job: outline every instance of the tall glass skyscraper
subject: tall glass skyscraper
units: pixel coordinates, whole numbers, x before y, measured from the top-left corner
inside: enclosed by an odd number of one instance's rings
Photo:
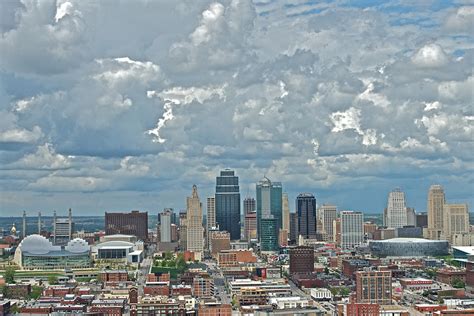
[[[229,232],[231,240],[237,240],[241,238],[240,221],[240,203],[239,180],[232,169],[225,169],[220,172],[220,176],[216,177],[215,209],[216,215],[216,223],[219,227],[219,230]]]
[[[282,186],[280,182],[272,182],[267,178],[265,177],[256,184],[257,210],[257,228],[258,238],[261,244],[261,251],[273,251],[278,249],[278,237],[279,231],[282,227]]]
[[[296,208],[298,216],[298,231],[300,235],[307,239],[312,239],[316,238],[316,200],[313,194],[307,193],[302,193],[297,196],[296,203]]]

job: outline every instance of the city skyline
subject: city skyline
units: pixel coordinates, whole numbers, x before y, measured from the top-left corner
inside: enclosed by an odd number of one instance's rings
[[[292,201],[300,192],[311,192],[323,203],[335,204],[340,208],[380,214],[386,202],[386,193],[399,186],[406,194],[408,206],[426,212],[426,193],[431,184],[442,184],[453,202],[473,204],[472,81],[472,7],[451,1],[400,3],[381,1],[322,1],[287,5],[284,1],[206,1],[184,3],[173,1],[143,1],[123,3],[115,7],[102,3],[66,0],[44,2],[11,0],[0,2],[2,16],[0,46],[0,217],[24,211],[75,209],[78,215],[94,215],[97,211],[143,209],[156,212],[166,207],[184,210],[183,199],[188,193],[190,183],[197,184],[203,197],[213,196],[215,176],[228,166],[238,174],[242,197],[264,175],[281,182]]]

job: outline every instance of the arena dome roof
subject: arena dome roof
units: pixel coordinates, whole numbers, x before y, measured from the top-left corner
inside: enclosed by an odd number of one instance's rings
[[[37,234],[33,234],[28,236],[21,241],[18,247],[20,248],[22,252],[27,252],[33,254],[46,254],[52,251],[60,251],[62,247],[58,246],[54,246],[49,240],[42,236]]]
[[[69,243],[65,246],[65,250],[70,252],[73,253],[81,253],[86,252],[90,250],[90,247],[88,243],[84,240],[80,238],[76,238],[72,240],[68,242]]]

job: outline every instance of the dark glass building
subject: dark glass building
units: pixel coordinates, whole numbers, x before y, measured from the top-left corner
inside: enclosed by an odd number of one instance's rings
[[[282,227],[282,186],[280,182],[271,182],[268,178],[264,177],[261,181],[257,183],[256,188],[257,224],[257,230],[258,238],[261,244],[261,251],[274,251],[278,250],[278,241],[279,231]],[[275,239],[276,243],[272,243]]]
[[[239,180],[232,169],[226,169],[220,172],[220,176],[216,177],[215,209],[216,215],[216,223],[218,226],[220,231],[226,231],[230,233],[231,240],[239,240],[241,236],[240,221],[240,203]]]
[[[305,238],[309,238],[313,239],[316,238],[316,200],[313,194],[307,193],[303,193],[298,195],[296,201],[296,208],[298,216],[298,234],[303,236]]]
[[[129,213],[105,213],[105,231],[106,235],[119,234],[134,235],[139,239],[144,241],[148,240],[148,213],[146,212],[133,211]]]
[[[290,213],[290,229],[289,236],[290,242],[291,244],[295,244],[297,242],[298,236],[298,218],[297,213]]]

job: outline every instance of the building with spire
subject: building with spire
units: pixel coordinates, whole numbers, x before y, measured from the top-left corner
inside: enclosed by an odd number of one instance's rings
[[[23,211],[22,226],[22,238],[24,239],[26,236],[26,211]]]
[[[193,184],[192,191],[192,195],[189,197],[187,197],[187,212],[186,216],[187,238],[187,250],[195,252],[195,258],[201,258],[202,252],[204,248],[203,221],[202,206],[198,195],[197,186]]]
[[[230,169],[226,169],[221,171],[219,176],[216,177],[215,205],[216,223],[220,231],[226,231],[230,233],[231,240],[239,240],[241,236],[240,221],[240,207],[241,199],[240,201],[239,181],[238,176],[236,176],[234,171]]]

